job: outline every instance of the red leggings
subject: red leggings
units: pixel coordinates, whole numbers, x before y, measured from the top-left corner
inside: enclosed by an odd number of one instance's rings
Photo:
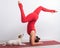
[[[30,36],[30,34],[33,29],[36,33],[35,24],[36,20],[37,22],[38,16],[41,10],[47,12],[52,12],[52,10],[47,9],[41,6],[40,6],[31,13],[26,16],[25,16],[22,4],[21,3],[17,4],[19,5],[19,7],[21,14],[21,20],[23,23],[28,22],[27,28],[27,32]]]

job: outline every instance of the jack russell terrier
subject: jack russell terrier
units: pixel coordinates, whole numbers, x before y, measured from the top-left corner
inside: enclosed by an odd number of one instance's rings
[[[6,42],[5,41],[2,45],[4,46],[9,45],[26,45],[21,42],[23,41],[21,41],[24,34],[20,35],[18,35],[18,39],[14,40],[10,40]]]

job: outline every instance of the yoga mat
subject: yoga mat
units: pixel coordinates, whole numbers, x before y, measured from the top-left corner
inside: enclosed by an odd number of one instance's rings
[[[33,46],[43,46],[54,45],[58,45],[59,44],[60,46],[60,42],[52,40],[53,41],[43,41],[42,40],[43,44],[35,45]],[[31,47],[31,46],[29,42],[25,42],[26,45],[21,45],[21,47]]]
[[[25,42],[23,43],[27,45],[21,45],[9,46],[11,45],[4,46],[0,45],[0,48],[18,48],[29,47],[34,47],[32,46],[31,46],[29,42]],[[35,45],[36,46],[44,46],[55,45],[60,45],[60,42],[52,40],[53,41],[43,41],[42,40],[43,44]]]

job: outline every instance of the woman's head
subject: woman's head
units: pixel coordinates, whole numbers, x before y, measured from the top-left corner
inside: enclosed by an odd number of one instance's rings
[[[37,35],[35,41],[35,42],[39,42],[40,39]]]

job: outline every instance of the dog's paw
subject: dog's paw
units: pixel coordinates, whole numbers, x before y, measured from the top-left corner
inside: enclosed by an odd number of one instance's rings
[[[27,45],[23,43],[21,44],[18,45]]]

